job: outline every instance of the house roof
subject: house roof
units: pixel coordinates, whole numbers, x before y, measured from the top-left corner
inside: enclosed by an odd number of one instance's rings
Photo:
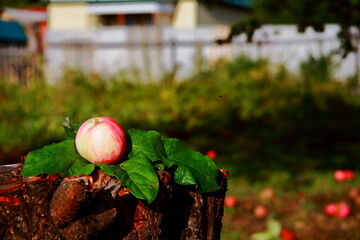
[[[15,20],[21,23],[22,24],[30,24],[39,22],[46,21],[47,17],[47,15],[45,11],[44,11],[25,9],[5,8],[5,10],[4,11],[11,16],[11,19]]]
[[[99,3],[120,2],[176,2],[179,0],[47,0],[50,2],[90,2],[94,3],[99,2]],[[250,0],[219,0],[221,1],[228,4],[244,7],[250,7]]]
[[[20,24],[16,22],[9,22],[0,20],[0,42],[26,44],[27,42],[27,38],[24,31],[23,27]]]

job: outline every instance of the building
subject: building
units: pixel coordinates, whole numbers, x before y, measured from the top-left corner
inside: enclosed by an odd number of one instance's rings
[[[187,0],[116,0],[112,1],[100,0],[49,0],[48,11],[48,22],[50,30],[75,30],[96,28],[100,28],[106,26],[147,26],[151,25],[160,26],[173,26],[177,28],[193,28],[202,25],[230,25],[240,20],[242,16],[248,14],[250,6],[247,0],[226,0],[209,3],[209,1]]]

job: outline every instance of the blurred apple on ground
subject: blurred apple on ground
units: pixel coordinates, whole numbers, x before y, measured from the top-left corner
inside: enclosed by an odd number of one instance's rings
[[[233,208],[234,207],[238,204],[238,199],[234,196],[226,196],[224,200],[224,206],[227,207]]]
[[[212,150],[208,150],[206,154],[207,156],[214,160],[214,158],[215,160],[217,156],[217,152],[215,150],[211,149]]]
[[[267,206],[262,205],[258,205],[254,208],[253,212],[254,216],[258,218],[263,218],[267,216],[268,210],[266,207]]]
[[[294,232],[293,231],[289,229],[283,228],[281,231],[280,235],[280,239],[283,240],[296,240],[296,236]]]

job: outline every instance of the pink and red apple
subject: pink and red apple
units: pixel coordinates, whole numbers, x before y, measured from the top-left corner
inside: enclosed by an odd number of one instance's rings
[[[341,182],[347,180],[346,175],[343,170],[336,170],[334,174],[334,179],[339,182]]]
[[[124,154],[126,150],[126,134],[120,124],[113,119],[108,117],[95,117],[97,118],[92,118],[84,122],[80,127],[77,132],[75,140],[76,148],[79,154],[83,157],[89,161],[93,163],[103,163],[112,164],[118,162]]]
[[[274,189],[270,187],[267,187],[263,189],[262,190],[259,194],[260,198],[264,200],[270,200],[274,199],[275,195],[275,193]]]
[[[354,171],[350,170],[336,170],[334,174],[334,177],[336,181],[340,182],[348,180],[353,180],[355,178],[355,174]]]
[[[349,216],[351,211],[349,205],[345,202],[342,202],[338,203],[338,209],[336,215],[339,218],[345,218]]]
[[[226,196],[224,200],[224,206],[227,207],[233,208],[234,207],[238,204],[238,199],[234,196]]]
[[[258,205],[254,208],[253,213],[255,217],[259,218],[263,218],[267,216],[268,211],[266,207],[266,206],[259,204],[261,205]]]
[[[207,151],[206,155],[210,158],[214,160],[217,156],[217,154],[215,150],[211,149]]]
[[[296,236],[294,232],[293,231],[289,229],[283,228],[281,231],[280,236],[281,240],[296,240]]]
[[[324,208],[325,215],[326,214],[330,216],[334,216],[340,218],[346,218],[350,215],[351,211],[350,207],[346,202],[342,201],[337,203],[333,203],[327,204]]]
[[[350,170],[345,170],[343,171],[345,175],[345,178],[348,180],[353,180],[355,178],[355,174],[354,171]]]
[[[331,203],[327,204],[324,208],[325,215],[326,214],[330,216],[335,216],[337,212],[338,208],[337,204],[333,203]]]

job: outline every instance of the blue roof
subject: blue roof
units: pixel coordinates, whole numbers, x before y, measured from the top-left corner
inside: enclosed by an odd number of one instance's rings
[[[0,42],[13,43],[26,44],[27,42],[27,37],[22,26],[18,23],[16,22],[12,22],[4,21],[0,20]]]

